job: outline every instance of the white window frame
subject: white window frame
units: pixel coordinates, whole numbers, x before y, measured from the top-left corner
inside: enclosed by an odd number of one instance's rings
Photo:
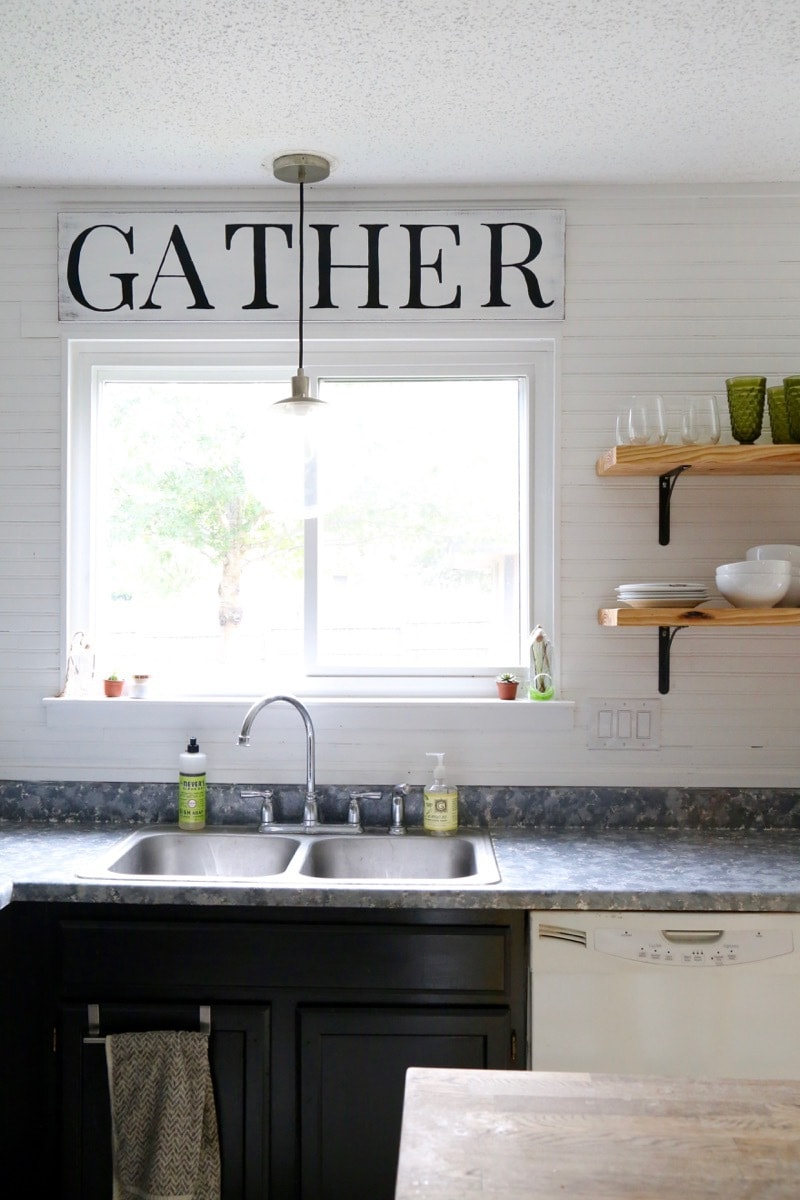
[[[469,340],[446,338],[417,342],[383,339],[307,341],[303,367],[313,381],[318,375],[419,374],[439,370],[470,376],[516,376],[526,381],[528,422],[521,450],[521,490],[529,496],[529,511],[521,513],[522,537],[528,536],[530,546],[528,578],[522,581],[522,600],[529,630],[537,621],[547,629],[558,649],[557,575],[558,413],[556,390],[555,340],[548,338],[478,338],[473,335]],[[64,598],[62,618],[62,661],[66,664],[67,647],[75,630],[90,625],[88,576],[92,568],[91,486],[93,463],[93,401],[99,380],[106,377],[172,379],[176,369],[201,367],[206,378],[228,378],[233,369],[241,379],[286,376],[295,372],[296,347],[293,341],[177,337],[123,339],[88,337],[66,339],[67,395],[64,436]],[[486,697],[486,677],[494,674],[494,668],[441,672],[431,669],[408,674],[320,672],[307,676],[297,690],[302,695],[349,699],[368,697],[423,699]],[[523,634],[518,664],[498,664],[497,669],[527,668]],[[209,702],[231,700],[231,696],[206,697]]]

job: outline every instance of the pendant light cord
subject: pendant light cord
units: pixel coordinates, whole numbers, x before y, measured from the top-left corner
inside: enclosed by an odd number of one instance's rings
[[[301,174],[299,185],[300,196],[299,211],[299,289],[299,329],[298,333],[299,355],[299,370],[302,371],[303,365],[303,338],[304,280],[304,182]]]

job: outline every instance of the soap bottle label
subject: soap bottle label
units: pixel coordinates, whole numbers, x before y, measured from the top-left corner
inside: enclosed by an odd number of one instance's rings
[[[423,823],[425,830],[432,833],[447,834],[456,832],[458,825],[458,801],[457,790],[443,790],[441,791],[425,791],[423,799]]]
[[[206,814],[206,775],[188,775],[179,773],[179,801],[178,805],[179,827],[183,829],[200,829],[205,826]]]

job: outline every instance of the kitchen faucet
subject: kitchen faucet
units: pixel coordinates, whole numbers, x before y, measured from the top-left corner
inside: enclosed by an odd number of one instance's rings
[[[254,719],[263,708],[275,702],[282,701],[292,705],[299,713],[304,723],[306,735],[306,790],[302,825],[306,830],[316,827],[319,823],[315,784],[315,736],[313,724],[309,712],[299,700],[291,695],[280,694],[261,699],[255,702],[245,715],[238,738],[238,745],[250,745],[250,732]]]

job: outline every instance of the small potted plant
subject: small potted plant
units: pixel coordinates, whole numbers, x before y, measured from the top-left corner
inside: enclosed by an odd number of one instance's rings
[[[104,687],[104,692],[107,697],[120,697],[124,686],[124,679],[120,679],[116,674],[111,674],[104,679],[103,685]]]
[[[501,674],[496,677],[497,692],[500,699],[507,700],[512,700],[516,699],[517,691],[519,685],[519,681],[513,673],[506,672]]]
[[[147,698],[150,678],[148,674],[133,674],[129,694],[131,698]]]

